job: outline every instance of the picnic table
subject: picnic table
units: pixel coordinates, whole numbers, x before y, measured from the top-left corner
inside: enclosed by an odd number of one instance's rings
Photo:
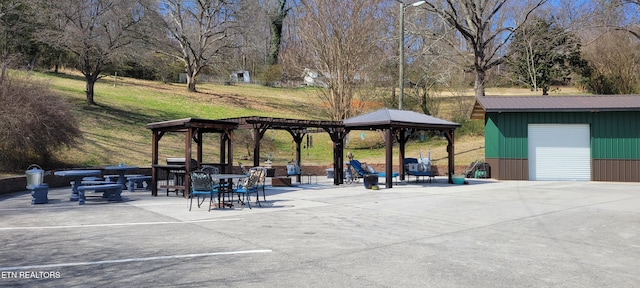
[[[64,170],[62,171],[58,171],[54,172],[54,175],[62,177],[70,177],[74,180],[71,185],[72,187],[72,193],[70,197],[70,201],[79,201],[78,186],[83,185],[81,184],[83,177],[96,176],[103,174],[100,170]]]
[[[117,183],[122,185],[124,190],[125,188],[126,190],[126,179],[125,175],[126,171],[135,170],[139,169],[138,168],[137,166],[131,166],[123,164],[118,164],[120,165],[108,166],[103,167],[104,170],[112,171],[116,171],[119,175]]]

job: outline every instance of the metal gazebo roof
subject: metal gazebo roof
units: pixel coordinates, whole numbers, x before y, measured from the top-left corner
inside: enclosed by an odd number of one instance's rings
[[[371,128],[376,129],[380,127],[391,127],[417,129],[434,129],[438,130],[443,129],[454,129],[461,126],[459,124],[412,111],[388,109],[381,109],[376,111],[346,119],[343,122],[345,127],[353,129]]]
[[[448,121],[413,111],[388,109],[387,108],[343,120],[347,134],[349,130],[385,130],[386,156],[385,155],[386,171],[386,187],[391,189],[392,185],[393,148],[392,145],[394,136],[399,145],[399,164],[401,179],[404,177],[404,168],[402,164],[404,159],[405,144],[408,140],[411,133],[406,133],[407,131],[416,130],[436,130],[441,131],[448,141],[447,149],[448,155],[448,171],[449,183],[452,183],[452,176],[454,172],[454,144],[455,140],[454,133],[455,129],[461,126],[460,124]]]

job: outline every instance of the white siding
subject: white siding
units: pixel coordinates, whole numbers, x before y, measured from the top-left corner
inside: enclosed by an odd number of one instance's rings
[[[529,180],[563,180],[586,181],[591,180],[590,153],[590,128],[588,124],[529,124],[528,129],[528,142],[529,176]]]

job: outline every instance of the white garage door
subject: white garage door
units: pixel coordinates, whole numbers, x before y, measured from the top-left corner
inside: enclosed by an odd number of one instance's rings
[[[588,181],[591,179],[590,162],[590,128],[588,124],[529,124],[528,129],[528,142],[529,180],[563,180]]]

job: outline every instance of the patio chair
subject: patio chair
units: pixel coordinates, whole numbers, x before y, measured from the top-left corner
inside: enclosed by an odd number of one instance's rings
[[[234,194],[238,194],[239,200],[243,202],[243,204],[251,209],[250,200],[250,196],[251,192],[256,194],[256,203],[261,207],[259,200],[258,183],[260,176],[260,169],[254,168],[250,168],[247,176],[243,182],[237,186],[239,187],[233,190]]]
[[[287,177],[296,176],[299,178],[301,175],[301,169],[297,162],[298,161],[291,160],[286,166],[287,172]]]
[[[377,176],[382,178],[386,178],[386,173],[382,172],[378,172],[372,167],[374,166],[367,166],[367,170],[363,169],[362,163],[355,159],[350,161],[351,166],[356,172],[360,178],[364,177],[366,175],[377,175]],[[399,176],[399,172],[392,172],[392,177],[395,178]]]
[[[209,174],[202,171],[194,171],[190,173],[191,181],[191,190],[189,195],[190,201],[189,207],[189,211],[191,211],[193,198],[197,196],[197,203],[199,209],[208,196],[210,200],[208,211],[210,211],[213,204],[214,195],[217,195],[218,189],[214,187],[215,183]]]
[[[255,167],[253,168],[259,171],[259,175],[257,184],[257,188],[262,190],[263,194],[263,200],[266,201],[265,189],[266,183],[265,184],[266,179],[267,169],[266,167]]]
[[[407,175],[407,180],[409,180],[408,176],[414,176],[416,179],[417,183],[422,176],[423,178],[427,177],[429,182],[433,182],[435,178],[431,170],[430,160],[427,158],[415,159],[417,158],[406,158],[403,160],[404,166],[404,172],[406,177]]]
[[[361,178],[368,174],[372,174],[370,172],[364,169],[362,163],[357,160],[353,159],[355,160],[350,160],[350,164],[354,171],[355,171],[355,175],[352,176],[356,178]]]
[[[410,164],[416,164],[418,163],[418,159],[416,158],[405,158],[403,159],[404,175],[406,177],[412,174],[409,173],[409,168]]]
[[[201,171],[202,171],[209,174],[220,174],[220,169],[214,166],[207,165],[203,165],[201,169]]]

